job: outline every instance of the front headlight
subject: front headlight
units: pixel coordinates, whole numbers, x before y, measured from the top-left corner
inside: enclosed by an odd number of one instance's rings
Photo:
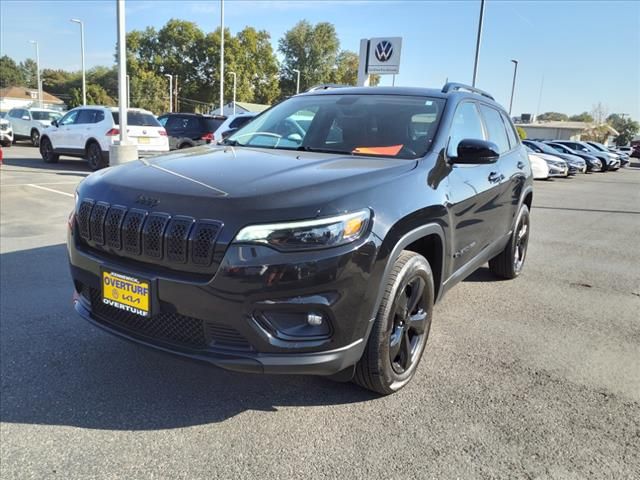
[[[365,233],[371,219],[371,211],[367,209],[360,211],[326,218],[304,221],[249,226],[242,229],[235,238],[234,243],[251,243],[267,245],[279,250],[290,251],[333,247],[346,244],[355,241]]]

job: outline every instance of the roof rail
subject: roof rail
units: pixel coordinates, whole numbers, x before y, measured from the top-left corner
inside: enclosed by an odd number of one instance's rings
[[[319,84],[311,87],[305,91],[305,93],[310,92],[321,90],[325,90],[337,88],[342,88],[349,87],[349,85],[348,85],[328,83],[326,84]]]
[[[471,86],[459,83],[449,82],[444,85],[442,89],[442,93],[448,93],[451,91],[464,90],[484,96],[490,99],[495,101],[494,97],[488,93],[484,91]]]

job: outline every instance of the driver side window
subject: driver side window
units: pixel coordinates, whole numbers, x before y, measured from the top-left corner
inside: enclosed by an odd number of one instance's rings
[[[59,121],[59,125],[69,125],[74,123],[76,119],[79,112],[78,110],[75,110],[68,113]]]
[[[461,140],[468,139],[475,139],[486,140],[479,111],[475,103],[469,102],[464,102],[458,106],[453,119],[450,131],[450,137],[447,149],[447,157],[457,157],[457,147]]]

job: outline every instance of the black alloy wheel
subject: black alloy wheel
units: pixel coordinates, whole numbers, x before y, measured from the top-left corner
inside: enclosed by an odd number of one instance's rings
[[[31,132],[31,137],[30,135],[32,145],[36,147],[39,146],[40,140],[40,134],[38,130],[37,129],[33,129]]]

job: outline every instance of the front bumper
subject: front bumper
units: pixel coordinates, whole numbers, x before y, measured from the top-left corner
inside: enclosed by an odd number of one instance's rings
[[[565,177],[570,174],[568,167],[560,167],[553,165],[549,164],[549,177]]]
[[[0,130],[0,142],[13,142],[14,135],[12,130]]]
[[[244,372],[331,375],[355,364],[362,355],[373,321],[378,269],[375,265],[379,242],[374,234],[353,244],[337,248],[303,253],[279,253],[266,247],[229,246],[218,268],[209,279],[192,278],[182,272],[172,272],[89,249],[82,245],[70,234],[68,244],[71,272],[76,290],[75,310],[83,317],[106,331],[137,343],[182,356],[207,362],[222,368]],[[151,315],[148,319],[120,311],[113,311],[101,304],[101,273],[105,269],[149,280],[151,288]],[[307,312],[319,312],[330,327],[321,334],[295,335],[300,328],[285,332],[276,323],[278,318],[306,319]],[[202,329],[202,340],[193,341],[193,332]]]

